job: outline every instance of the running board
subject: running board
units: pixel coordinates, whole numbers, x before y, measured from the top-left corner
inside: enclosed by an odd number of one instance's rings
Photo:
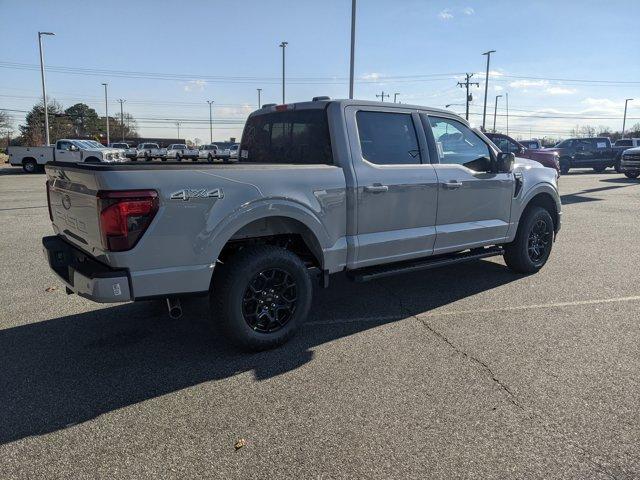
[[[444,255],[436,257],[414,261],[397,263],[375,267],[369,267],[350,272],[350,277],[356,282],[361,283],[398,274],[425,270],[437,268],[494,256],[502,255],[504,251],[503,247],[497,246],[493,247],[473,249],[465,252],[449,255]]]

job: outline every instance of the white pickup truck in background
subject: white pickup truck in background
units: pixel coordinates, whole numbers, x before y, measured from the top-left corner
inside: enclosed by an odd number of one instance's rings
[[[143,159],[146,161],[150,161],[157,158],[162,160],[166,159],[167,150],[164,148],[160,148],[157,143],[143,143],[138,145],[136,159]]]
[[[218,145],[214,144],[210,144],[208,145],[204,145],[200,146],[198,155],[199,159],[207,160],[209,163],[213,163],[213,162],[217,157],[217,153],[219,149]]]
[[[199,152],[197,149],[193,149],[189,148],[186,144],[172,144],[167,147],[166,153],[166,160],[173,160],[182,161],[182,159],[190,159],[193,161],[197,161],[199,156]]]
[[[85,162],[89,163],[110,162],[119,162],[127,160],[121,149],[108,148],[94,140],[60,139],[53,146],[32,147],[10,146],[7,150],[9,157],[9,163],[14,166],[21,166],[26,173],[33,173],[39,171],[46,163],[54,161],[63,162]]]

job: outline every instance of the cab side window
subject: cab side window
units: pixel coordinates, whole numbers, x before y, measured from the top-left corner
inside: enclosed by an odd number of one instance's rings
[[[419,146],[416,132],[411,114],[371,111],[357,111],[356,118],[358,131],[363,158],[374,164],[381,165],[396,165],[417,164],[421,163]]]
[[[456,164],[464,166],[474,171],[485,172],[490,170],[491,166],[491,152],[488,145],[473,131],[462,123],[452,119],[428,116],[428,122],[435,139],[439,163],[444,164]]]
[[[59,150],[63,150],[68,151],[73,143],[66,141],[60,141],[58,142],[57,143],[57,149]]]

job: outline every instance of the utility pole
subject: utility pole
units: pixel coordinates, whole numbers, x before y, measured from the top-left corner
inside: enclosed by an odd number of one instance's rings
[[[212,110],[212,106],[214,102],[213,100],[206,100],[209,105],[209,109],[210,137],[210,144],[214,143],[213,142],[213,123]]]
[[[108,103],[108,94],[107,90],[108,88],[108,84],[106,83],[101,83],[104,87],[105,93],[105,102],[106,124],[106,140],[107,146],[109,145],[110,141],[109,124]]]
[[[624,138],[625,132],[626,122],[627,110],[627,106],[628,102],[634,100],[631,98],[627,98],[629,99],[625,99],[625,104],[623,121],[622,136],[622,138]]]
[[[180,139],[180,127],[181,123],[179,121],[174,124],[177,126],[177,138]]]
[[[383,90],[380,95],[376,95],[376,98],[381,98],[381,101],[384,102],[384,98],[390,96],[389,94],[385,94]]]
[[[397,92],[395,93],[394,94],[394,99],[393,103],[397,103],[397,96],[401,94]]]
[[[497,95],[495,99],[494,112],[493,132],[494,133],[496,133],[496,125],[497,109],[498,99],[502,97],[502,95]]]
[[[284,41],[279,45],[282,49],[282,104],[285,104],[285,53],[286,47],[288,44],[288,42]]]
[[[505,93],[506,99],[506,134],[508,137],[509,133],[509,100],[508,92]]]
[[[46,92],[45,70],[44,65],[44,56],[42,44],[42,36],[45,35],[49,36],[53,36],[56,34],[52,32],[38,32],[39,51],[42,87],[43,99],[45,127],[45,145],[49,147],[50,141],[49,131],[48,112],[48,102]]]
[[[124,133],[124,123],[123,108],[123,104],[127,101],[123,99],[118,99],[119,104],[120,102],[121,118],[121,139],[123,143],[124,141],[125,136]]]
[[[466,87],[466,104],[465,117],[468,122],[469,118],[469,104],[472,99],[472,95],[469,92],[469,85],[475,85],[479,87],[479,82],[470,82],[470,78],[474,75],[472,74],[466,73],[466,78],[465,82],[458,82],[457,85],[461,87]]]
[[[488,91],[489,73],[490,59],[491,53],[495,53],[495,50],[491,50],[481,54],[487,56],[485,87],[484,100],[483,115],[482,130],[485,131],[486,125],[486,117],[487,97]]]
[[[356,16],[356,0],[352,0],[351,32],[351,39],[350,62],[350,69],[349,92],[349,99],[353,99],[354,89],[354,72],[355,50],[355,38]]]
[[[257,88],[258,98],[258,109],[262,108],[261,107],[261,94],[262,88]]]

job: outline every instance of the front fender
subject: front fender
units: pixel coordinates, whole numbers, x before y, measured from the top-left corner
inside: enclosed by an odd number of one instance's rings
[[[558,216],[558,224],[557,229],[560,229],[560,224],[562,212],[562,208],[560,196],[556,186],[552,183],[547,181],[536,183],[528,188],[526,183],[527,179],[525,175],[523,188],[519,195],[514,199],[511,216],[511,220],[507,236],[507,243],[514,241],[521,216],[533,198],[540,194],[545,194],[550,196],[555,203]]]

